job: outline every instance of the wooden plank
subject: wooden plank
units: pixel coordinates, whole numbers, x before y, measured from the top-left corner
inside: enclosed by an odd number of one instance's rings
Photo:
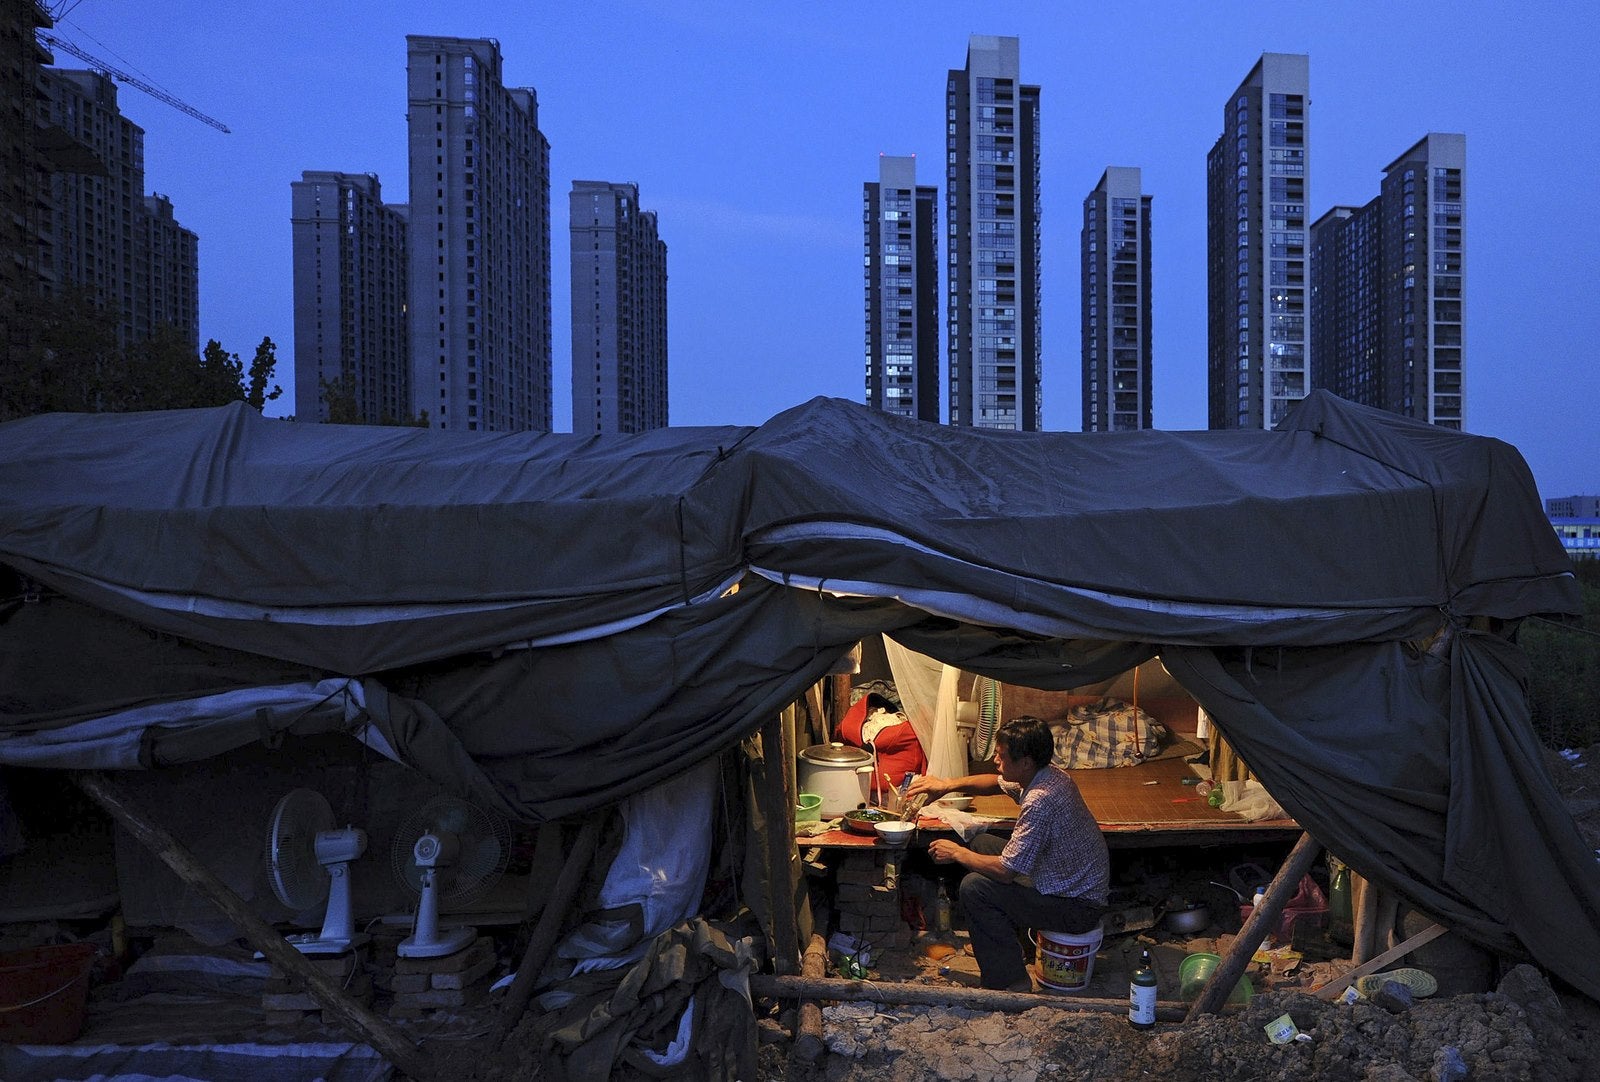
[[[1380,969],[1388,963],[1409,953],[1445,933],[1447,929],[1442,924],[1434,923],[1427,928],[1384,952],[1357,966],[1342,976],[1314,990],[1313,994],[1322,1000],[1331,1000],[1357,979]]]
[[[490,1041],[490,1048],[497,1049],[519,1022],[531,997],[535,982],[557,940],[566,916],[597,848],[601,829],[607,813],[602,811],[591,814],[584,822],[564,863],[526,946],[521,963],[503,1002]]]
[[[773,967],[778,974],[791,975],[798,973],[800,950],[791,865],[798,859],[794,837],[794,798],[786,789],[785,753],[792,753],[784,739],[786,727],[781,716],[774,714],[762,728],[763,769],[758,798],[766,818],[767,882],[770,901]]]
[[[1066,1011],[1092,1011],[1127,1015],[1127,998],[1092,998],[1071,994],[1058,995],[1014,992],[947,985],[931,985],[906,982],[857,981],[834,978],[812,978],[758,974],[749,978],[753,994],[775,999],[813,999],[829,1001],[868,1001],[888,1004],[960,1006],[976,1010],[1020,1012],[1039,1007],[1050,1007]],[[1170,1002],[1157,1005],[1157,1020],[1176,1021],[1183,1019],[1184,1005]]]
[[[1268,932],[1277,925],[1285,907],[1297,892],[1301,881],[1322,849],[1309,833],[1303,833],[1272,881],[1261,904],[1256,905],[1227,955],[1222,960],[1188,1012],[1187,1020],[1193,1020],[1221,1009]]]
[[[152,819],[105,775],[95,772],[74,773],[73,781],[186,883],[212,901],[258,951],[282,971],[301,981],[331,1019],[367,1042],[391,1064],[418,1082],[427,1082],[439,1076],[434,1061],[392,1025],[353,1000],[334,979],[313,965],[172,835]]]

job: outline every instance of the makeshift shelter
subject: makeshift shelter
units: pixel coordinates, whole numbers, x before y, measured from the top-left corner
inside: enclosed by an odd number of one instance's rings
[[[1318,391],[1277,431],[1015,434],[942,428],[820,398],[757,427],[674,429],[614,438],[319,426],[266,420],[246,408],[108,416],[46,415],[0,426],[0,558],[29,584],[0,611],[0,763],[137,768],[209,756],[277,730],[347,730],[460,793],[533,823],[597,808],[672,776],[746,735],[794,699],[862,636],[883,631],[925,654],[979,673],[1047,689],[1082,686],[1158,654],[1293,817],[1362,874],[1491,948],[1522,948],[1573,985],[1600,999],[1600,874],[1545,776],[1528,723],[1519,649],[1503,634],[1528,614],[1578,612],[1576,586],[1521,458],[1511,446],[1357,407]]]

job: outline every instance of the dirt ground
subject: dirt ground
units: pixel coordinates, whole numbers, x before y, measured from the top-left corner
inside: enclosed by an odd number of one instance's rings
[[[1124,1014],[1037,1008],[1018,1014],[977,1012],[959,1007],[908,1007],[859,1002],[833,1004],[823,1009],[826,1052],[814,1065],[791,1061],[787,1027],[794,1019],[775,1005],[762,1021],[762,1082],[909,1082],[922,1079],[1035,1081],[1043,1079],[1288,1080],[1316,1079],[1385,1082],[1505,1079],[1584,1082],[1600,1077],[1600,1006],[1585,997],[1555,991],[1536,968],[1518,964],[1499,976],[1492,991],[1417,998],[1409,1008],[1393,1002],[1326,1003],[1309,994],[1312,986],[1348,970],[1348,957],[1315,960],[1314,944],[1297,942],[1309,948],[1301,959],[1255,964],[1251,971],[1260,989],[1248,1003],[1192,1023],[1166,1021],[1143,1033],[1130,1028]],[[1160,974],[1162,1000],[1174,998],[1176,967],[1186,953],[1206,948],[1224,954],[1231,937],[1175,939],[1155,928],[1107,942],[1086,995],[1109,998],[1126,994],[1129,957],[1149,946]],[[1572,760],[1550,752],[1551,773],[1589,844],[1600,846],[1600,744]],[[935,960],[915,950],[906,961],[883,961],[882,979],[976,984],[976,969],[965,952]],[[1286,1013],[1304,1038],[1280,1045],[1270,1042],[1263,1027]]]

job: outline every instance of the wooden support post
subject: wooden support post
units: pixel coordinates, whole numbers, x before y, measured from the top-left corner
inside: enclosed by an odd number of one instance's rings
[[[814,1064],[825,1049],[822,1014],[819,1003],[813,999],[805,999],[800,1002],[796,1015],[795,1033],[791,1051],[791,1061],[809,1065]],[[802,979],[817,980],[827,976],[827,949],[823,935],[814,933],[802,959],[801,975]]]
[[[1411,952],[1445,933],[1447,929],[1442,924],[1434,923],[1422,931],[1363,963],[1335,980],[1314,990],[1314,995],[1323,1000],[1331,1000],[1357,979],[1379,969],[1390,962]]]
[[[798,973],[800,948],[795,908],[793,864],[798,860],[794,838],[794,796],[786,791],[785,755],[793,755],[784,739],[785,726],[780,715],[774,715],[762,728],[763,772],[759,798],[765,817],[765,833],[768,851],[767,876],[770,901],[773,964],[776,973],[790,975]]]
[[[1186,1021],[1220,1010],[1247,967],[1257,948],[1271,929],[1277,924],[1285,906],[1294,896],[1304,875],[1309,871],[1322,848],[1309,833],[1303,833],[1268,888],[1263,902],[1255,907],[1227,955],[1221,962],[1189,1010]]]
[[[1353,927],[1353,961],[1359,964],[1364,963],[1378,953],[1378,925],[1379,889],[1377,885],[1364,877],[1356,876],[1352,878],[1355,885],[1355,905]]]
[[[829,722],[833,732],[837,732],[850,706],[851,676],[844,674],[833,674],[827,678],[829,682],[831,715]]]
[[[606,812],[595,812],[585,820],[531,934],[516,974],[503,1002],[490,1041],[490,1048],[497,1050],[520,1020],[531,997],[535,982],[558,938],[562,924],[582,883],[584,873],[593,858]]]
[[[807,977],[756,974],[749,978],[752,994],[774,999],[812,999],[830,1001],[868,1001],[887,1004],[960,1006],[975,1010],[1013,1012],[1017,1013],[1039,1007],[1050,1007],[1065,1011],[1091,1011],[1125,1015],[1128,1010],[1128,998],[1084,998],[1072,993],[1060,995],[1014,992],[948,985],[943,986],[904,982],[858,981],[835,978],[812,979]],[[1184,1016],[1184,1005],[1168,1001],[1157,1005],[1157,1021],[1181,1021]]]
[[[805,702],[810,719],[810,733],[817,743],[827,743],[831,741],[831,732],[824,706],[820,682],[807,688]]]
[[[418,1082],[439,1078],[434,1061],[396,1028],[347,996],[338,982],[314,966],[167,831],[152,820],[105,775],[95,772],[74,773],[74,782],[186,883],[211,900],[262,955],[289,975],[303,982],[307,990],[331,1016],[373,1047],[386,1061]]]

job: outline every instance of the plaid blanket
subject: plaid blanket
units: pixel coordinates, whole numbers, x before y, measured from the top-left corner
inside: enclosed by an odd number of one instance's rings
[[[1167,727],[1142,710],[1125,701],[1106,698],[1095,703],[1072,708],[1064,720],[1050,723],[1055,745],[1054,764],[1066,768],[1097,768],[1135,765],[1155,756],[1162,742],[1171,735]]]

